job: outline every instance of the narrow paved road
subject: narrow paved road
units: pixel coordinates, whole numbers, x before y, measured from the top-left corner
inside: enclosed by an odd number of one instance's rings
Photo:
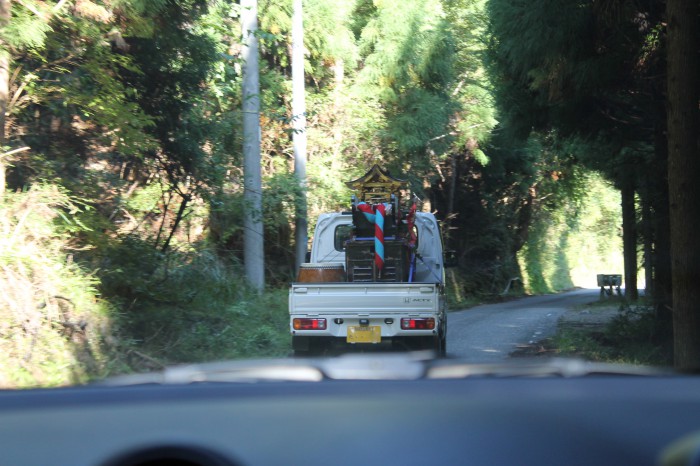
[[[555,332],[558,319],[570,307],[598,300],[599,290],[584,289],[555,295],[535,296],[497,304],[483,305],[461,311],[449,312],[448,317],[447,351],[449,357],[457,357],[476,363],[497,362],[506,358],[518,345],[531,343],[550,336]]]

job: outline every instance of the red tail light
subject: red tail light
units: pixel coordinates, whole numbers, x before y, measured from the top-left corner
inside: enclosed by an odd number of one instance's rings
[[[405,330],[431,330],[435,328],[435,318],[401,318],[401,328]]]
[[[327,327],[326,319],[320,318],[293,318],[293,328],[296,330],[325,330]]]

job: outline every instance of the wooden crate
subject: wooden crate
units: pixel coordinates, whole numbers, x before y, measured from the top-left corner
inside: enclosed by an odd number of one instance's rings
[[[384,266],[382,270],[377,269],[374,259],[374,239],[370,240],[351,240],[346,243],[346,266],[347,280],[351,282],[406,282],[408,278],[409,250],[404,239],[385,241],[385,255]]]

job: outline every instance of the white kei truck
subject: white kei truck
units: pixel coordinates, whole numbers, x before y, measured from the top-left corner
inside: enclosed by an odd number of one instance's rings
[[[433,350],[437,356],[444,356],[446,351],[447,314],[444,290],[445,278],[443,244],[438,222],[433,214],[412,211],[410,216],[400,213],[398,201],[392,196],[393,208],[388,204],[383,240],[383,265],[378,269],[375,257],[379,246],[374,235],[375,226],[368,223],[358,208],[364,203],[353,196],[353,212],[321,213],[317,221],[308,264],[303,264],[296,281],[291,284],[289,291],[290,328],[294,353],[298,356],[317,355],[336,350],[362,350],[378,345],[399,350]],[[385,180],[388,174],[375,166],[365,177],[364,182]],[[371,193],[376,196],[376,186]]]

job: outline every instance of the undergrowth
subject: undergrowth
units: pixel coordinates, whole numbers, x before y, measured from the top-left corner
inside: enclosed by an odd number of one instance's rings
[[[80,226],[75,214],[86,207],[55,186],[38,186],[30,191],[19,193],[5,193],[0,199],[0,336],[0,387],[51,386],[83,382],[102,373],[108,359],[109,336],[111,332],[109,316],[111,309],[110,304],[101,299],[97,290],[98,280],[73,260],[74,245],[70,241],[71,233]]]
[[[524,296],[522,286],[518,281],[514,280],[510,283],[506,280],[506,286],[499,282],[496,287],[495,280],[491,279],[489,286],[477,286],[477,281],[476,274],[469,274],[458,268],[450,268],[446,270],[446,284],[445,288],[448,310],[455,311],[486,303],[497,302],[514,298]],[[476,292],[479,288],[482,292]]]
[[[559,355],[580,357],[591,361],[659,366],[673,366],[669,326],[658,320],[654,307],[643,304],[630,306],[622,302],[619,309],[619,314],[601,329],[588,329],[565,327],[561,328],[553,339],[553,345]]]
[[[241,269],[237,264],[227,262],[205,247],[188,251],[173,251],[163,254],[141,239],[132,237],[115,244],[104,255],[103,262],[109,265],[102,277],[102,288],[122,310],[116,319],[119,324],[123,350],[120,354],[124,363],[135,370],[150,370],[173,364],[240,358],[283,356],[289,353],[291,345],[288,328],[287,291],[270,289],[260,295],[247,286]]]
[[[171,364],[238,358],[282,356],[290,352],[286,289],[270,289],[260,295],[246,286],[240,267],[221,258],[205,246],[163,254],[146,238],[113,236],[109,241],[89,246],[76,240],[82,235],[88,238],[90,227],[80,222],[89,207],[55,186],[37,186],[26,192],[4,194],[0,199],[0,366],[0,388],[14,388],[67,385],[87,382],[121,373],[158,369]]]

